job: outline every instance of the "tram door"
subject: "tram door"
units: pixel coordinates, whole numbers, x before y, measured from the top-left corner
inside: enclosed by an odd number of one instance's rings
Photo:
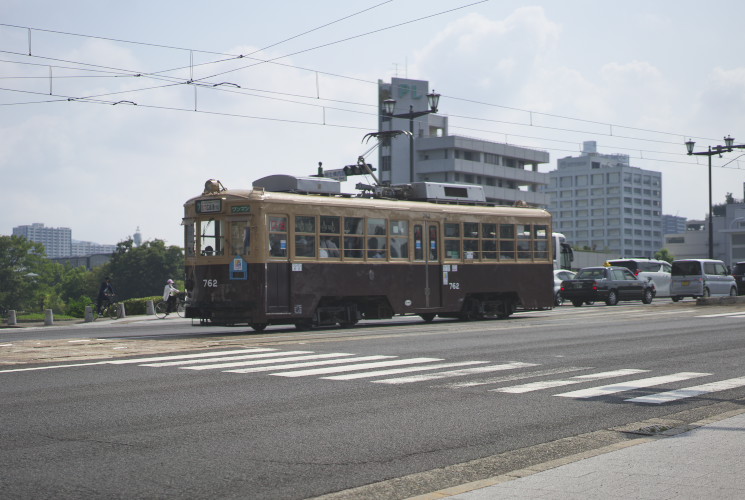
[[[440,284],[441,274],[439,240],[439,222],[415,222],[414,227],[414,260],[425,265],[418,265],[416,269],[421,269],[417,276],[417,286],[421,286],[424,308],[436,308],[441,306],[441,288]]]
[[[286,262],[270,262],[266,264],[266,273],[267,313],[280,313],[289,312],[290,296],[290,264]]]

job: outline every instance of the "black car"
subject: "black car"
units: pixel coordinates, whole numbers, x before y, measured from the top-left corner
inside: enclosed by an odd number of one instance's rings
[[[653,299],[653,285],[650,281],[637,278],[631,271],[624,267],[609,266],[611,267],[590,267],[581,269],[572,279],[563,281],[561,287],[561,294],[565,300],[570,300],[575,307],[581,307],[584,303],[603,300],[608,305],[615,305],[621,300],[640,300],[645,304],[651,303]]]
[[[737,262],[733,268],[731,273],[735,280],[737,287],[738,291],[738,295],[745,295],[745,262]]]

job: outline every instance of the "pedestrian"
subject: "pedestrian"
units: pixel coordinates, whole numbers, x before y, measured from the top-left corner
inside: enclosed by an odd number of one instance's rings
[[[174,281],[172,279],[168,279],[164,288],[163,295],[163,300],[167,302],[166,316],[171,313],[174,309],[176,305],[177,298],[176,294],[180,291],[173,286]]]
[[[102,308],[105,302],[110,302],[111,298],[114,294],[114,290],[111,281],[111,277],[106,277],[100,286],[97,298],[97,312],[99,317],[103,316],[102,315]]]

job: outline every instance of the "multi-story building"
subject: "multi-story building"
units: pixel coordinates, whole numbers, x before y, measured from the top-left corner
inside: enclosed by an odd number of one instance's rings
[[[677,234],[684,233],[686,229],[687,218],[678,216],[668,215],[663,215],[662,224],[663,222],[663,234]]]
[[[712,230],[713,237],[712,248],[713,258],[721,260],[730,266],[738,262],[745,261],[745,203],[727,203],[724,209],[724,215],[714,216]],[[709,241],[708,220],[688,221],[686,232],[678,234],[665,234],[665,246],[675,258],[706,258],[709,254]]]
[[[71,256],[71,228],[57,228],[45,227],[43,223],[34,223],[30,225],[24,225],[13,228],[12,234],[18,236],[22,236],[30,241],[42,243],[46,250],[46,256],[50,258],[63,257]]]
[[[101,244],[87,241],[83,241],[73,240],[72,243],[70,256],[76,257],[79,256],[87,256],[97,254],[110,254],[116,252],[116,245]]]
[[[380,181],[389,184],[403,184],[415,181],[426,181],[465,184],[475,184],[483,186],[487,202],[510,205],[518,201],[524,201],[532,205],[546,207],[550,198],[540,189],[548,183],[548,174],[538,171],[538,165],[548,163],[549,157],[547,152],[529,148],[448,134],[448,117],[438,114],[426,114],[410,119],[407,115],[396,118],[386,116],[382,111],[384,99],[396,99],[395,115],[415,114],[426,111],[428,105],[426,96],[429,92],[428,81],[393,78],[390,84],[379,81],[379,131],[399,130],[408,131],[413,128],[413,180],[411,176],[410,145],[409,136],[403,134],[382,142],[378,160]]]
[[[661,205],[662,178],[661,173],[630,166],[628,155],[598,154],[595,141],[586,141],[581,156],[564,158],[557,161],[557,170],[549,172],[550,182],[545,192],[552,197],[548,208],[553,213],[554,230],[564,233],[568,240],[577,248],[587,247],[594,250],[611,252],[621,257],[652,257],[662,246],[663,239]]]

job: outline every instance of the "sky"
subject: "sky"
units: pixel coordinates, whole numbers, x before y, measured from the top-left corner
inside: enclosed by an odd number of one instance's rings
[[[396,77],[426,80],[441,95],[439,112],[449,117],[449,133],[546,150],[551,159],[540,171],[554,170],[558,158],[579,155],[583,141],[596,141],[600,154],[629,154],[632,166],[662,172],[663,213],[701,220],[708,211],[708,157],[686,155],[684,142],[692,137],[699,152],[720,144],[728,134],[745,145],[745,30],[745,1],[631,0],[620,2],[589,0],[512,1],[438,0],[277,1],[273,2],[165,0],[116,2],[103,0],[1,0],[0,19],[0,234],[12,234],[12,227],[40,222],[49,227],[71,227],[73,239],[108,244],[126,240],[139,227],[144,240],[161,239],[172,245],[182,245],[183,202],[202,193],[205,180],[218,179],[228,188],[249,188],[254,180],[271,174],[314,175],[320,161],[327,170],[353,163],[370,148],[361,138],[377,128],[377,81]],[[712,157],[713,203],[724,202],[727,192],[742,200],[745,178],[745,149]]]

